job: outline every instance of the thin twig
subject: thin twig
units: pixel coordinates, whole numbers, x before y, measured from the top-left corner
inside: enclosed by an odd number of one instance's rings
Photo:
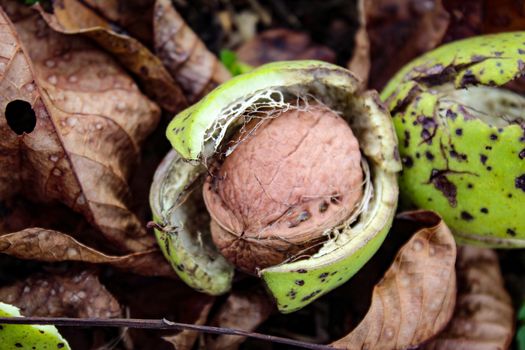
[[[322,350],[334,350],[334,347],[327,345],[314,344],[281,337],[245,331],[237,329],[216,327],[172,322],[165,319],[138,319],[116,318],[112,319],[92,318],[43,317],[0,317],[0,324],[31,324],[80,327],[121,327],[147,329],[161,329],[190,330],[213,334],[223,334],[241,336],[253,338],[271,342],[294,346],[305,349]]]

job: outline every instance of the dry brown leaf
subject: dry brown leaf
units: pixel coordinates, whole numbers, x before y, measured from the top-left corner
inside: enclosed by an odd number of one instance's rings
[[[373,88],[379,89],[404,65],[414,58],[440,44],[447,29],[449,18],[448,12],[444,8],[441,0],[427,0],[423,1],[403,0],[366,0],[364,6],[366,17],[367,28],[371,49],[370,56],[372,60],[369,85]]]
[[[249,65],[256,66],[275,61],[309,59],[315,59],[334,63],[336,59],[336,54],[329,48],[325,46],[313,43],[307,34],[287,29],[271,29],[260,33],[252,39],[243,44],[236,52],[240,61]]]
[[[164,336],[163,339],[174,346],[174,350],[191,350],[193,347],[200,333],[194,331],[188,330],[184,330],[174,335]],[[211,300],[210,303],[205,305],[201,310],[197,318],[192,324],[197,325],[204,325],[206,322],[213,303]]]
[[[450,15],[450,21],[444,40],[444,42],[452,41],[481,34],[482,30],[483,12],[484,5],[483,1],[475,0],[443,0],[444,6]]]
[[[154,249],[122,256],[110,256],[89,247],[77,241],[72,237],[57,231],[40,228],[30,228],[21,231],[3,235],[0,235],[0,253],[7,254],[22,259],[43,261],[47,262],[76,261],[97,264],[107,264],[123,270],[146,276],[156,276],[175,277],[174,271],[166,261],[158,249]]]
[[[239,329],[247,331],[253,331],[260,325],[269,318],[271,314],[275,311],[275,307],[262,287],[258,285],[254,287],[246,290],[236,290],[231,293],[212,319],[211,325],[218,327]],[[230,335],[211,335],[209,334],[204,336],[205,342],[205,348],[211,350],[236,350],[246,339],[246,337],[242,337]]]
[[[482,34],[504,32],[525,30],[525,2],[513,0],[486,0],[482,1],[476,0],[443,0],[445,7],[451,15],[451,22],[447,31],[446,41],[451,41]]]
[[[331,344],[338,349],[383,349],[387,350],[412,348],[431,338],[444,328],[452,315],[456,294],[456,278],[454,265],[456,257],[456,244],[450,231],[443,221],[434,213],[426,211],[404,213],[402,217],[424,223],[425,227],[418,231],[400,250],[391,266],[383,278],[374,288],[371,307],[362,321],[351,333]]]
[[[165,319],[175,322],[194,324],[203,313],[203,309],[208,307],[216,300],[213,296],[196,292],[181,281],[139,276],[128,274],[124,275],[118,274],[104,282],[107,287],[129,311],[129,318]],[[161,338],[170,334],[174,331],[163,331],[131,329],[130,333],[133,340],[134,349],[172,349],[172,345]]]
[[[117,247],[133,251],[140,251],[152,246],[154,241],[134,214],[130,212],[126,204],[130,196],[127,179],[133,166],[137,164],[141,142],[155,127],[159,119],[159,108],[142,95],[133,81],[112,58],[79,37],[69,37],[53,32],[37,14],[29,14],[16,2],[1,0],[0,4],[9,11],[14,21],[14,26],[3,12],[0,13],[1,37],[0,71],[1,109],[7,116],[0,119],[0,169],[13,169],[0,173],[0,198],[7,198],[19,192],[34,200],[45,201],[60,201],[81,214]],[[9,113],[6,108],[15,109]],[[12,124],[6,123],[11,118]]]
[[[359,16],[359,27],[355,36],[355,44],[352,56],[348,64],[348,69],[357,75],[360,79],[362,85],[366,87],[371,66],[370,55],[370,43],[366,27],[366,19],[364,5],[365,0],[358,0],[357,5]]]
[[[0,301],[15,305],[21,309],[21,313],[26,316],[60,317],[104,318],[121,316],[121,310],[118,302],[106,289],[100,282],[97,276],[93,272],[83,271],[76,274],[71,273],[63,275],[46,273],[32,276],[23,281],[19,281],[11,285],[0,288]]]
[[[154,33],[155,51],[172,75],[182,87],[186,93],[190,102],[195,102],[217,86],[230,78],[230,74],[214,54],[209,51],[205,45],[186,23],[173,6],[170,0],[157,0],[154,9]]]
[[[458,276],[458,294],[454,314],[446,329],[435,338],[420,348],[430,350],[467,350],[471,349],[484,350],[500,350],[508,348],[512,340],[514,332],[514,313],[511,299],[505,288],[496,253],[492,250],[473,247],[462,247],[458,252],[457,272]]]
[[[62,0],[53,2],[53,13],[47,13],[38,4],[36,7],[47,22],[54,30],[64,34],[82,34],[94,40],[112,54],[141,81],[145,93],[159,103],[163,108],[172,113],[179,111],[187,105],[187,101],[180,87],[174,80],[163,65],[159,58],[154,55],[148,48],[132,37],[115,32],[110,24],[103,18],[77,0]]]
[[[78,214],[72,211],[64,205],[60,203],[36,203],[28,200],[19,195],[14,197],[0,200],[0,235],[22,230],[28,227],[44,227],[67,232],[76,232],[80,225],[94,229]]]
[[[95,11],[100,14],[109,21],[117,24],[143,43],[150,44],[153,36],[152,29],[153,5],[155,0],[136,0],[132,1],[126,0],[83,0],[84,3],[88,5]]]

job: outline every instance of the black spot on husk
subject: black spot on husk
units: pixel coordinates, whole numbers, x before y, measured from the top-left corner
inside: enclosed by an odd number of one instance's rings
[[[307,295],[301,299],[302,302],[307,301],[311,299],[317,295],[321,293],[321,290],[317,290]]]
[[[449,180],[446,176],[446,170],[441,170],[433,169],[430,178],[429,182],[433,184],[435,188],[443,194],[447,199],[449,203],[452,207],[456,207],[457,203],[457,186]]]
[[[412,167],[414,163],[412,158],[409,156],[405,156],[407,157],[403,157],[402,161],[404,166],[408,168]]]
[[[480,156],[480,160],[483,165],[485,165],[486,162],[488,158],[486,155],[482,154]]]
[[[474,218],[469,212],[465,211],[461,211],[461,219],[468,221],[472,221]]]
[[[525,192],[525,174],[515,178],[515,187],[519,189],[520,189]]]
[[[406,130],[404,132],[405,139],[404,140],[404,145],[406,149],[409,145],[410,141],[410,132]]]

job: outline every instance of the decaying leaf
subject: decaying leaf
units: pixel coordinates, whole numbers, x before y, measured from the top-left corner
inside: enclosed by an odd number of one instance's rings
[[[185,22],[175,9],[170,0],[157,0],[154,9],[154,33],[155,51],[172,75],[185,91],[190,102],[195,102],[218,85],[224,82],[230,78],[230,74],[214,54],[209,51],[200,39]]]
[[[2,66],[0,88],[3,92],[0,106],[6,117],[0,119],[0,168],[14,170],[0,173],[0,197],[7,198],[21,192],[28,198],[43,201],[58,200],[81,214],[118,247],[138,251],[153,245],[153,241],[134,214],[125,206],[130,194],[127,181],[131,168],[137,164],[140,144],[156,125],[159,119],[159,109],[139,92],[135,84],[111,58],[77,36],[72,40],[50,30],[37,14],[26,16],[14,14],[14,27],[2,11],[0,20],[2,27]]]
[[[62,275],[58,274],[38,274],[30,277],[23,281],[19,281],[11,285],[0,288],[0,300],[19,307],[23,315],[30,316],[103,318],[116,317],[122,316],[119,303],[105,288],[93,272],[83,271],[76,274],[71,273]]]
[[[76,261],[97,264],[107,264],[123,270],[146,276],[162,276],[175,278],[176,274],[160,253],[158,249],[153,249],[121,256],[110,256],[89,247],[77,241],[72,237],[57,231],[40,228],[30,228],[21,231],[3,235],[0,235],[0,253],[7,254],[22,259],[43,261],[47,262]]]
[[[367,0],[364,7],[368,34],[371,48],[370,55],[372,62],[370,76],[370,87],[379,89],[404,65],[412,59],[437,46],[442,40],[449,22],[449,16],[442,4],[442,0],[427,0],[423,1],[401,0]]]
[[[152,38],[152,26],[153,8],[154,0],[137,0],[133,1],[125,0],[83,0],[83,2],[110,22],[116,23],[127,31],[131,35],[147,45],[151,44]]]
[[[275,308],[272,302],[262,287],[258,285],[253,288],[242,290],[233,291],[228,297],[225,302],[216,313],[211,322],[212,326],[228,328],[241,329],[247,331],[253,331],[269,317],[274,312]],[[236,350],[244,342],[246,338],[232,335],[205,335],[205,348],[211,350]]]
[[[315,59],[330,62],[335,62],[336,56],[334,52],[329,48],[325,46],[313,43],[308,34],[287,29],[272,29],[260,33],[252,39],[243,44],[236,52],[239,60],[252,66],[256,66],[275,61],[307,59]]]
[[[93,237],[77,233],[84,233],[79,231],[80,227],[88,227],[95,231],[79,214],[74,212],[61,203],[37,203],[29,200],[21,196],[0,199],[0,235],[22,230],[29,227],[42,227],[49,228],[66,232],[74,232],[75,239],[82,235],[82,238]]]
[[[482,30],[483,14],[483,10],[484,6],[483,1],[475,0],[443,0],[444,6],[450,15],[450,22],[443,41],[447,42],[481,34]]]
[[[177,112],[187,105],[187,101],[180,87],[173,79],[161,62],[148,48],[132,37],[115,32],[108,22],[77,0],[62,0],[53,2],[53,13],[46,13],[39,5],[35,6],[49,25],[58,32],[66,34],[82,34],[94,40],[112,54],[140,80],[145,93],[156,101],[165,109],[172,113]]]
[[[215,297],[196,292],[181,281],[131,275],[118,275],[118,282],[114,278],[106,283],[109,289],[118,299],[122,305],[126,305],[129,311],[129,317],[135,318],[160,319],[164,318],[171,321],[193,324],[202,317],[204,310],[214,303]],[[133,342],[133,349],[171,349],[174,347],[161,338],[174,332],[134,329],[130,329]]]
[[[451,15],[451,22],[447,31],[445,41],[457,40],[476,35],[524,30],[525,28],[525,2],[513,0],[486,0],[482,1],[476,0],[443,0],[445,7]]]
[[[424,345],[421,349],[458,350],[476,349],[483,350],[507,349],[511,343],[514,332],[514,313],[511,299],[505,289],[496,253],[492,250],[474,247],[462,247],[458,252],[457,270],[458,278],[458,292],[454,315],[444,331],[428,343]]]
[[[174,350],[191,350],[193,347],[200,333],[194,331],[188,330],[184,330],[176,334],[162,337],[164,340],[173,345]],[[213,303],[210,300],[210,303],[203,306],[196,320],[191,324],[198,325],[204,325],[206,322]]]
[[[355,44],[352,57],[348,63],[348,68],[359,77],[363,86],[367,85],[368,78],[371,66],[370,55],[370,43],[366,27],[365,0],[358,0],[357,5],[359,16],[359,27],[355,36]]]
[[[345,349],[383,349],[387,350],[412,348],[431,338],[444,328],[452,315],[456,294],[456,277],[455,273],[456,245],[450,230],[436,214],[426,211],[404,213],[400,216],[426,224],[424,228],[418,231],[400,250],[391,266],[381,281],[374,288],[371,307],[362,321],[351,333],[331,344],[336,348]]]

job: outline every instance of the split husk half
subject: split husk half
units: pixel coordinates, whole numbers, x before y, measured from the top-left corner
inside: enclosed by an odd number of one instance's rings
[[[154,232],[165,255],[179,275],[187,284],[198,290],[211,294],[222,294],[230,289],[235,269],[217,251],[211,240],[209,229],[209,217],[202,202],[201,187],[209,164],[218,153],[229,151],[223,147],[237,129],[253,118],[261,118],[270,111],[282,110],[313,101],[321,103],[340,114],[350,125],[359,142],[365,175],[369,178],[365,185],[363,200],[358,211],[338,226],[324,232],[327,239],[315,254],[308,256],[298,256],[277,265],[259,270],[258,274],[263,280],[281,312],[288,313],[299,309],[348,280],[371,258],[383,241],[390,227],[397,205],[398,190],[396,177],[401,168],[397,148],[397,140],[388,112],[383,108],[375,91],[361,91],[357,80],[351,72],[335,65],[316,61],[295,61],[268,64],[248,73],[234,78],[218,87],[197,103],[177,115],[168,126],[167,136],[174,148],[167,156],[157,170],[150,194],[150,202],[157,227]]]

